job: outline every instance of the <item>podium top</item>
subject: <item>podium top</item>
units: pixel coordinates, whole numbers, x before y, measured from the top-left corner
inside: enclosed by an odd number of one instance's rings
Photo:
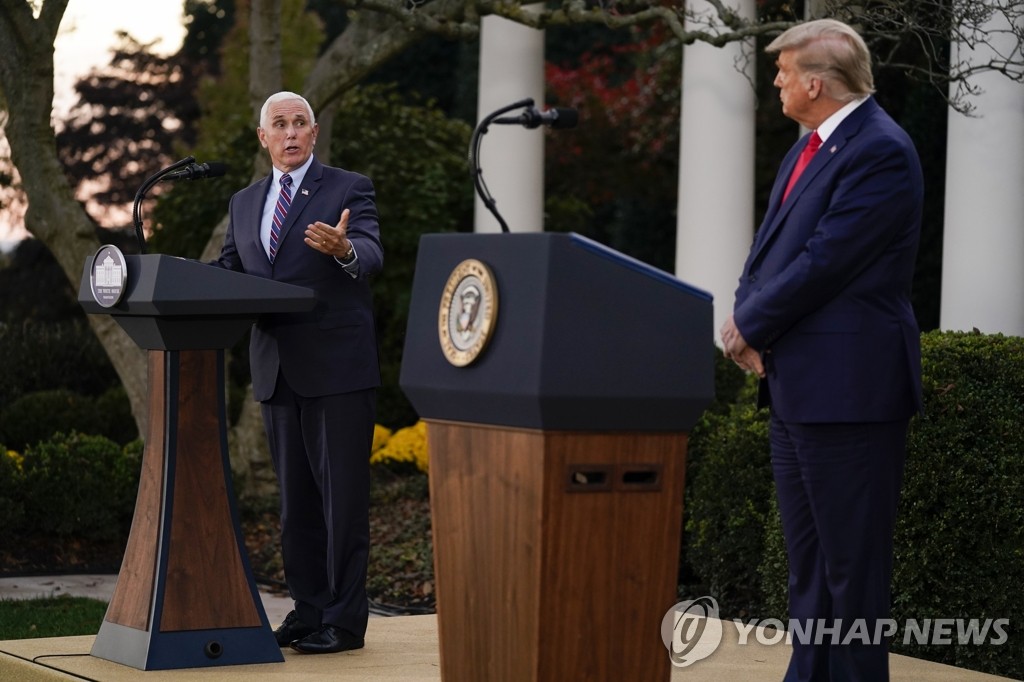
[[[87,259],[78,291],[78,300],[86,313],[111,315],[139,346],[146,349],[176,350],[225,348],[237,341],[261,314],[310,311],[316,306],[315,292],[310,289],[222,268],[197,261],[161,254],[123,255],[124,264],[106,264],[123,270],[118,278],[104,277],[113,283],[113,290],[123,281],[123,291],[115,300],[101,306],[94,291],[93,258]]]
[[[712,295],[665,272],[574,233],[426,234],[420,242],[400,380],[402,389],[422,418],[555,430],[642,431],[689,431],[714,396]],[[485,300],[490,289],[492,301],[478,315],[488,334],[480,347],[463,319],[473,316],[457,306]],[[469,289],[473,300],[454,300]],[[475,276],[481,285],[459,283]],[[463,334],[465,351],[454,342]]]
[[[585,249],[654,280],[660,281],[668,286],[676,288],[689,295],[710,302],[714,301],[711,293],[687,283],[666,272],[584,236],[574,233],[568,233],[570,243],[581,248]]]
[[[96,302],[90,288],[91,258],[86,263],[77,298],[87,313],[107,313],[115,315],[167,316],[190,316],[257,315],[270,312],[293,312],[311,310],[315,304],[315,295],[311,289],[274,281],[261,277],[228,270],[197,261],[163,254],[124,255],[127,279],[124,297],[114,306],[107,308]]]

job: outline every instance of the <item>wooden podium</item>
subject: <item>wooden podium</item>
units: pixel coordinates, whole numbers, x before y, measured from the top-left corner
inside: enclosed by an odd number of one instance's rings
[[[127,274],[123,299],[108,308],[97,303],[90,282],[94,263],[87,261],[79,291],[79,302],[89,314],[110,313],[137,344],[148,350],[149,414],[139,491],[129,539],[113,596],[92,648],[92,655],[143,670],[173,669],[284,661],[268,622],[248,561],[231,484],[226,432],[224,349],[234,344],[261,314],[306,312],[315,304],[313,291],[166,255],[122,256]]]
[[[457,681],[669,680],[671,664],[659,630],[664,615],[676,602],[687,434],[713,396],[713,349],[711,296],[673,277],[576,234],[425,235],[420,244],[400,382],[420,416],[428,422],[430,484],[442,678]],[[451,363],[443,343],[448,291],[467,287],[453,280],[468,260],[486,265],[495,295],[489,340],[473,361],[461,367]]]

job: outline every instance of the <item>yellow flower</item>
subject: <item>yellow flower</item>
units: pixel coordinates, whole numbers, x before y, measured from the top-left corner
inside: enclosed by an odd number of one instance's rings
[[[7,450],[6,455],[13,463],[15,467],[19,472],[23,470],[24,457],[17,452],[13,450]]]
[[[426,434],[426,424],[421,420],[412,426],[401,429],[394,433],[382,448],[374,452],[371,458],[371,463],[378,463],[388,461],[403,463],[412,463],[422,472],[427,473],[429,461]]]
[[[392,431],[386,427],[379,424],[375,424],[373,438],[371,453],[375,453],[385,446],[392,435]]]

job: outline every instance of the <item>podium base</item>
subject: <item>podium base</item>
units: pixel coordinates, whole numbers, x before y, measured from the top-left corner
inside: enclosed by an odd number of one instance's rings
[[[224,377],[223,350],[149,351],[149,356],[149,419],[137,501],[129,539],[115,589],[92,650],[91,655],[144,670],[169,669],[284,661],[272,632],[249,565],[230,482],[223,393]]]

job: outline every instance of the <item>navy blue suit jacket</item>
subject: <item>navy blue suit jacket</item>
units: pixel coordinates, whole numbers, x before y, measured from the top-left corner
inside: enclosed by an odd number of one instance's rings
[[[908,417],[920,408],[920,333],[911,305],[911,285],[919,239],[923,198],[923,182],[919,159],[911,140],[871,97],[852,112],[827,139],[798,180],[784,204],[781,200],[787,180],[807,137],[799,140],[785,157],[771,194],[770,206],[745,263],[737,291],[733,319],[748,345],[762,352],[767,375],[765,382],[773,412],[784,421],[808,423],[893,421]]]
[[[272,174],[235,194],[230,201],[228,229],[220,256],[214,265],[312,289],[316,292],[316,306],[312,312],[263,315],[254,326],[251,337],[250,356],[254,398],[260,402],[272,397],[279,368],[295,393],[307,397],[330,395],[380,386],[380,375],[369,276],[381,270],[383,259],[373,183],[363,175],[324,165],[314,158],[304,177],[301,187],[295,188],[275,261],[271,264],[259,236],[264,203],[272,183]],[[353,279],[333,257],[318,252],[304,243],[306,225],[319,221],[336,226],[345,207],[350,210],[347,235],[359,258],[359,277]]]

